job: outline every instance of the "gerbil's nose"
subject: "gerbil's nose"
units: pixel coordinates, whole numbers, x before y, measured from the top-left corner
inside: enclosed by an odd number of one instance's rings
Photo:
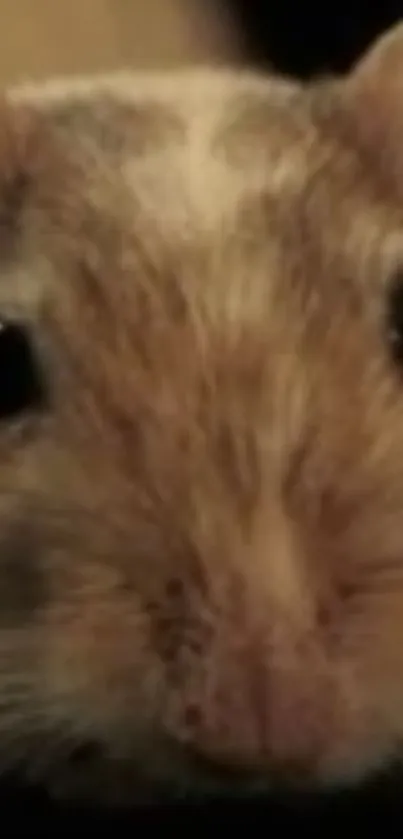
[[[274,538],[275,552],[267,551],[267,516],[255,540],[247,576],[244,571],[247,558],[243,554],[241,573],[225,580],[222,587],[213,590],[209,641],[202,653],[186,659],[183,679],[175,691],[176,717],[182,737],[191,751],[218,768],[274,777],[292,778],[315,776],[334,746],[341,701],[316,622],[315,604],[303,572],[299,544],[281,511],[274,510],[269,522],[270,540]]]
[[[275,563],[267,559],[267,550],[255,550],[252,567],[259,571],[256,579],[249,575],[248,584],[236,598],[233,591],[221,620],[217,620],[211,645],[204,653],[204,660],[196,662],[191,678],[192,692],[184,691],[183,706],[186,730],[189,734],[189,744],[208,760],[218,765],[260,772],[287,773],[294,775],[314,773],[331,736],[338,697],[327,662],[326,655],[317,633],[313,608],[303,575],[298,573],[298,549],[281,517],[270,520],[271,534],[275,529],[276,543]],[[264,558],[269,574],[259,561],[260,555]]]
[[[269,705],[268,686],[264,676],[251,662],[244,662],[243,667],[238,660],[232,667],[228,661],[220,665],[215,683],[209,685],[199,699],[187,703],[185,710],[186,725],[195,752],[199,753],[201,757],[218,766],[226,766],[255,767],[263,762],[269,737]]]
[[[313,780],[321,774],[322,767],[338,744],[336,737],[338,698],[330,680],[308,639],[292,639],[281,631],[281,637],[252,640],[242,649],[229,649],[214,661],[210,659],[206,664],[203,678],[193,688],[192,695],[187,694],[183,707],[187,743],[193,754],[198,755],[205,766],[209,765],[220,771],[230,771],[283,783]]]
[[[304,684],[291,683],[289,677],[280,672],[269,676],[268,668],[251,656],[245,656],[245,660],[222,664],[217,672],[215,684],[209,684],[204,695],[200,694],[197,700],[187,702],[184,713],[188,736],[187,740],[192,754],[201,761],[202,765],[223,773],[230,771],[242,776],[279,778],[293,781],[301,775],[308,776],[314,771],[315,757],[319,745],[317,735],[314,702],[303,690]]]

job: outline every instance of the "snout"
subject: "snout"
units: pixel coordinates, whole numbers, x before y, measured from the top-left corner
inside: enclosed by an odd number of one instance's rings
[[[186,754],[192,768],[204,779],[238,788],[264,788],[278,783],[296,785],[315,780],[336,742],[337,704],[330,683],[314,664],[312,651],[311,659],[300,650],[278,659],[273,648],[265,651],[249,648],[227,651],[227,655],[214,661],[214,653],[204,667],[203,676],[186,686],[178,699],[178,708],[175,729],[186,750]]]

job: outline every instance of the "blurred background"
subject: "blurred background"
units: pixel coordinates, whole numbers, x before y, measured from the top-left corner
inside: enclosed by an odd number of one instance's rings
[[[112,69],[123,66],[153,66],[166,67],[186,63],[231,60],[235,49],[230,10],[220,4],[219,10],[215,0],[0,0],[0,84],[17,81],[28,76],[39,78],[53,74],[78,73]]]
[[[192,63],[249,63],[263,65],[273,64],[279,69],[302,76],[331,69],[344,69],[375,36],[403,14],[403,0],[330,0],[320,3],[316,0],[0,0],[0,86],[29,77],[40,78],[48,75],[111,70],[118,67],[166,67]]]

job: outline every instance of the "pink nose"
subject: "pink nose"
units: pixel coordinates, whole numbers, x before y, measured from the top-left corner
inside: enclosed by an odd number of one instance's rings
[[[258,661],[251,656],[246,660],[226,664],[216,670],[213,676],[193,698],[188,697],[184,706],[183,716],[189,745],[203,757],[218,767],[273,774],[287,772],[294,776],[303,773],[305,777],[316,773],[316,768],[332,738],[332,693],[315,679],[308,669],[284,665],[284,669],[271,667],[262,659]]]
[[[235,691],[230,695],[218,692],[198,704],[196,701],[188,703],[185,710],[185,723],[191,740],[199,752],[218,765],[239,765],[243,767],[256,767],[264,761],[268,722],[265,718],[265,708],[262,695],[260,704],[253,705],[249,702],[242,685],[242,691]]]

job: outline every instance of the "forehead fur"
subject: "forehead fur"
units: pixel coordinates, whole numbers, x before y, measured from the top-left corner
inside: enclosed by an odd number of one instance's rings
[[[52,228],[57,248],[62,241],[78,248],[89,238],[101,246],[108,226],[150,242],[157,254],[159,243],[179,248],[197,239],[211,246],[215,239],[233,242],[240,229],[253,231],[253,220],[259,218],[262,195],[269,204],[285,208],[297,203],[309,184],[321,183],[321,190],[314,190],[315,201],[326,204],[326,193],[346,191],[346,177],[356,186],[359,168],[350,147],[343,155],[336,125],[340,115],[336,100],[333,121],[331,106],[324,110],[320,103],[334,99],[331,89],[314,97],[294,83],[222,71],[196,71],[163,76],[130,77],[122,76],[10,90],[3,117],[3,133],[14,153],[3,156],[3,179],[16,187],[3,192],[3,204],[9,216],[17,195],[24,212],[18,214],[19,229],[29,229],[31,243],[37,234]],[[331,178],[332,159],[338,170]]]
[[[347,107],[349,83],[341,87],[331,83],[303,89],[295,82],[273,77],[266,78],[247,72],[197,70],[163,75],[121,75],[95,79],[48,83],[37,87],[28,85],[9,92],[10,112],[8,123],[15,123],[22,106],[42,115],[44,144],[49,131],[53,132],[55,146],[59,143],[59,172],[55,171],[48,143],[43,154],[49,160],[48,187],[51,176],[59,177],[54,186],[61,204],[63,193],[59,191],[63,180],[69,192],[68,202],[73,205],[72,194],[76,188],[76,201],[86,197],[85,185],[91,190],[92,200],[115,181],[115,191],[135,194],[136,201],[155,226],[163,227],[165,236],[183,239],[187,227],[203,233],[227,222],[245,201],[263,193],[283,203],[294,199],[313,181],[330,190],[342,192],[337,183],[340,174],[345,189],[348,174],[356,191],[360,188],[360,176],[368,176],[356,145],[360,133]],[[67,180],[73,163],[87,178]]]
[[[121,392],[131,393],[137,407],[152,394],[167,399],[167,380],[178,404],[195,388],[199,393],[204,363],[209,371],[233,367],[237,388],[243,366],[245,379],[236,400],[252,399],[251,381],[255,383],[255,400],[260,399],[262,366],[271,384],[275,371],[266,358],[294,359],[293,381],[298,380],[298,348],[307,335],[332,335],[350,315],[369,321],[379,316],[379,286],[401,255],[401,210],[361,136],[349,94],[351,81],[317,84],[308,89],[288,80],[224,71],[190,71],[161,76],[119,76],[9,91],[4,121],[11,136],[17,131],[37,141],[16,146],[22,151],[9,156],[7,178],[17,185],[19,172],[27,173],[18,219],[18,244],[5,267],[0,302],[5,310],[21,306],[29,319],[39,306],[70,360],[75,354],[81,381],[103,379],[102,390],[122,403]],[[149,359],[149,370],[142,386],[129,379],[134,360]],[[374,288],[373,312],[367,302],[369,287]],[[18,129],[24,112],[27,128]],[[150,369],[155,381],[150,392]]]

